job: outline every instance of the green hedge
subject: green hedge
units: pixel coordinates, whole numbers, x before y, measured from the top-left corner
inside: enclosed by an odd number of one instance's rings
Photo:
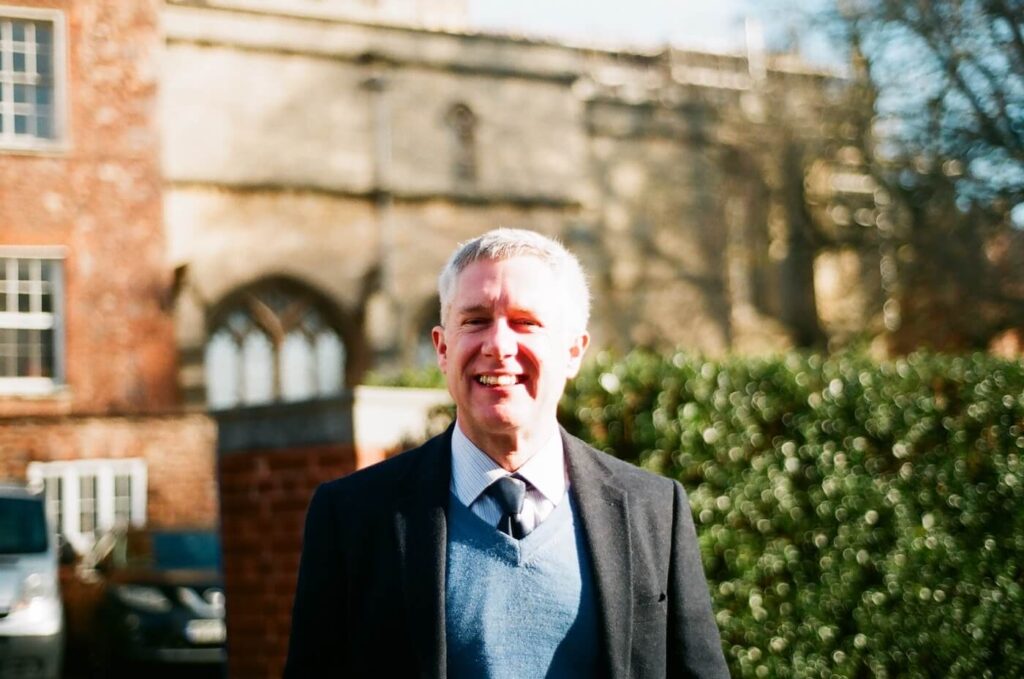
[[[689,492],[726,654],[735,677],[1024,677],[1024,365],[981,356],[957,357],[918,355],[880,365],[860,357],[789,356],[768,360],[734,359],[712,362],[681,354],[665,357],[634,353],[618,361],[601,355],[568,387],[561,419],[571,431],[604,450],[681,481]]]

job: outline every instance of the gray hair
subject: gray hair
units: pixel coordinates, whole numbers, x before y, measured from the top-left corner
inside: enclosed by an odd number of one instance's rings
[[[498,228],[461,244],[448,261],[438,278],[442,326],[446,321],[459,274],[472,263],[482,260],[498,261],[520,256],[534,256],[549,266],[560,284],[569,328],[574,334],[586,331],[590,309],[590,294],[585,274],[579,260],[558,241],[529,230]]]

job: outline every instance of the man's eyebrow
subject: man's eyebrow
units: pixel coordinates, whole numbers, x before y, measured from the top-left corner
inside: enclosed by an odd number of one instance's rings
[[[464,314],[470,314],[489,313],[491,309],[490,305],[480,304],[469,306],[456,309],[457,313]]]

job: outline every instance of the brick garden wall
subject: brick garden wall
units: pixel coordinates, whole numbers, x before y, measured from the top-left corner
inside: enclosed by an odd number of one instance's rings
[[[216,413],[218,428],[218,467],[227,612],[229,676],[249,679],[280,678],[286,655],[294,593],[306,510],[312,493],[319,483],[354,471],[359,465],[353,438],[352,398],[350,393],[335,399],[244,408]]]
[[[356,468],[354,447],[347,444],[326,444],[275,450],[249,451],[222,456],[219,465],[229,640],[229,677],[280,678],[284,666],[305,515],[309,499],[319,483],[351,472]]]

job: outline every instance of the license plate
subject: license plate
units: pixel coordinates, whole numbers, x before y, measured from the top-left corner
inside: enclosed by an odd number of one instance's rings
[[[197,619],[188,622],[185,631],[186,638],[192,643],[201,644],[211,644],[224,642],[226,638],[226,628],[223,620],[217,619]]]

